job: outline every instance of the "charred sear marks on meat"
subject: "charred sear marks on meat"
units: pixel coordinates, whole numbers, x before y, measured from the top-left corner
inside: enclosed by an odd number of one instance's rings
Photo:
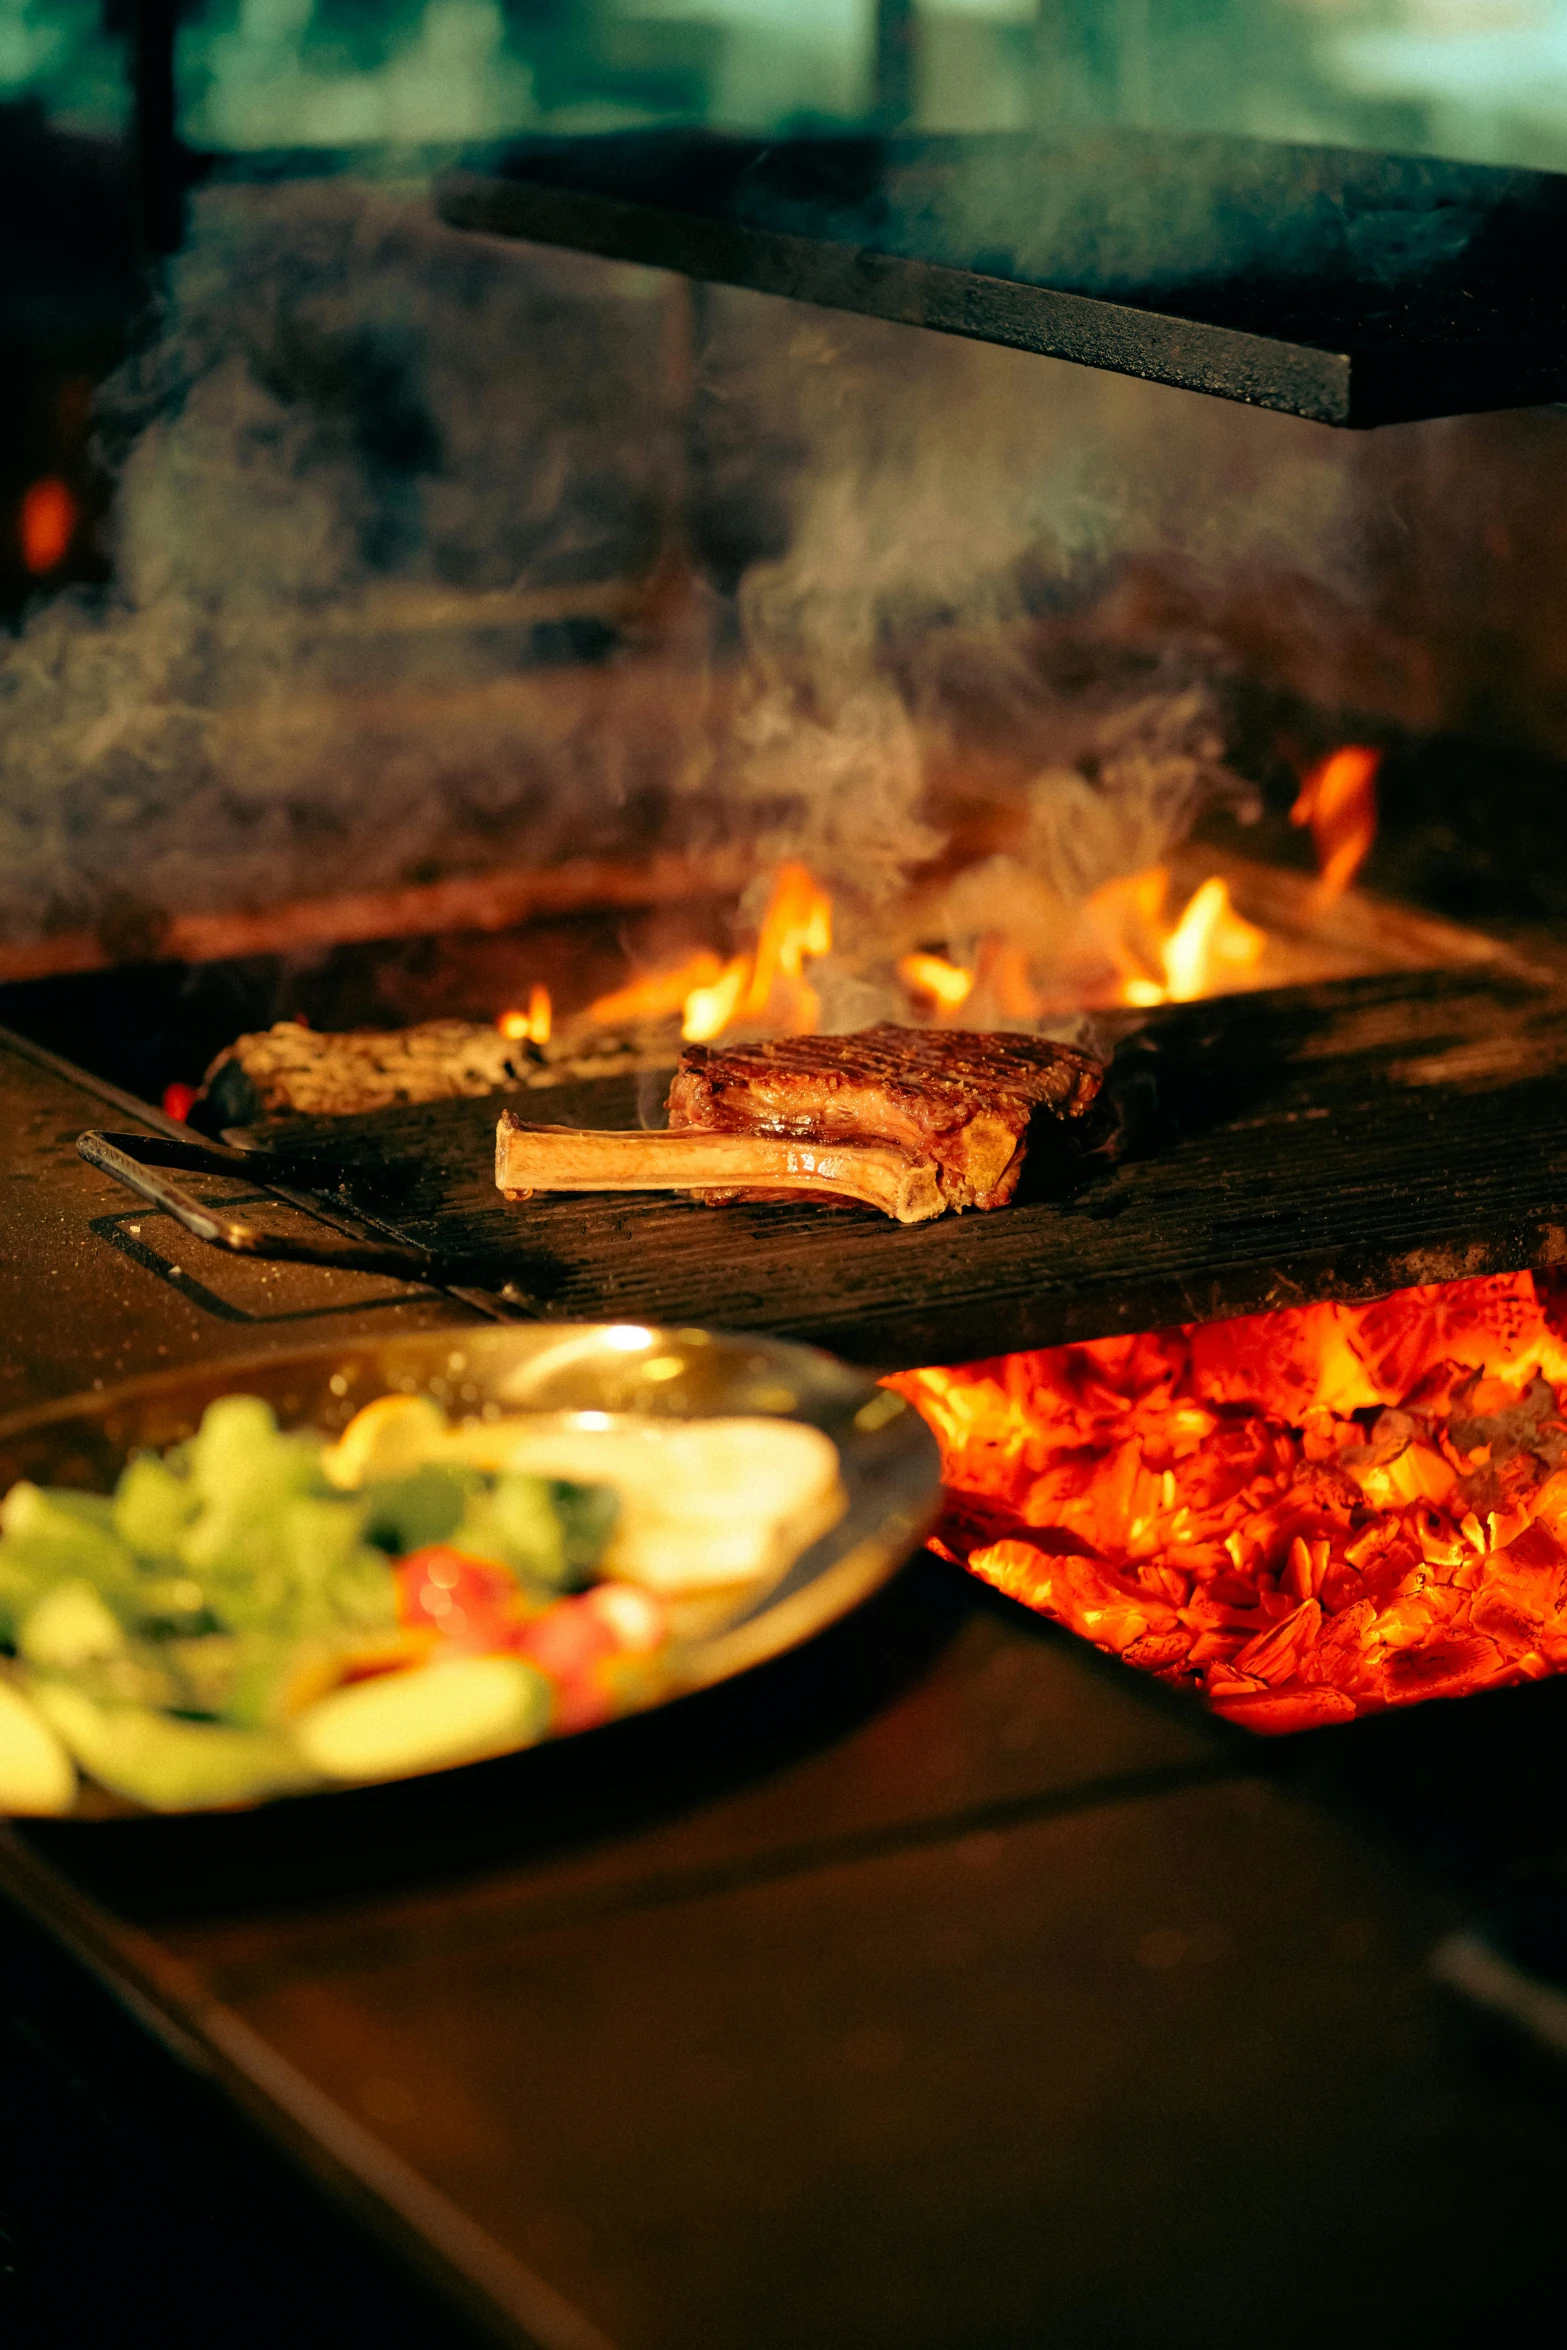
[[[1063,1134],[1079,1126],[1096,1101],[1105,1071],[1092,1057],[1044,1039],[1006,1032],[920,1030],[887,1024],[849,1035],[802,1035],[722,1048],[687,1047],[669,1093],[669,1128],[808,1138],[820,1141],[891,1143],[932,1166],[945,1208],[1005,1206],[1017,1189],[1033,1128],[1043,1118]]]

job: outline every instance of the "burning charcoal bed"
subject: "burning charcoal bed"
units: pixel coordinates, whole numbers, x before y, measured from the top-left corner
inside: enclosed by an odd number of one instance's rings
[[[1543,1678],[1567,1668],[1567,1420],[1567,1299],[1552,1278],[1521,1273],[1405,1290],[1361,1309],[1329,1304],[893,1377],[941,1435],[950,1502],[936,1545],[989,1582],[1135,1665],[1197,1693],[1228,1720],[1275,1735],[1350,1720],[1360,1714]]]

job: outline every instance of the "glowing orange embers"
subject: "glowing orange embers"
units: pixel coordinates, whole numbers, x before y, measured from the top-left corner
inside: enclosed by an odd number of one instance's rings
[[[936,1546],[986,1580],[1129,1662],[1198,1691],[1217,1712],[1259,1731],[1285,1732],[1432,1697],[1457,1695],[1567,1670],[1567,1300],[1523,1273],[1413,1289],[1363,1308],[1327,1305],[899,1375],[889,1381],[920,1408],[942,1442],[949,1507]]]
[[[23,567],[33,576],[43,576],[57,568],[69,551],[77,527],[79,506],[65,481],[49,477],[34,481],[23,494],[18,513],[18,534]]]
[[[1338,898],[1355,878],[1373,843],[1377,827],[1376,780],[1382,754],[1375,749],[1352,745],[1337,749],[1307,772],[1290,815],[1292,824],[1310,827],[1319,867],[1318,897],[1326,903]]]

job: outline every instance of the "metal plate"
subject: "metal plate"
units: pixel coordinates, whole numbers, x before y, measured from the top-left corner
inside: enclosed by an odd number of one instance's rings
[[[155,1375],[0,1424],[0,1492],[19,1478],[106,1492],[132,1451],[165,1448],[192,1436],[208,1403],[233,1392],[261,1395],[286,1427],[338,1432],[362,1405],[389,1391],[429,1395],[458,1419],[497,1405],[511,1411],[599,1411],[671,1419],[756,1415],[795,1419],[820,1428],[836,1445],[848,1507],[839,1522],[768,1586],[746,1589],[731,1614],[677,1645],[659,1704],[729,1678],[799,1645],[846,1613],[889,1578],[935,1523],[940,1495],[938,1448],[916,1412],[865,1375],[814,1349],[765,1338],[641,1325],[554,1324],[543,1327],[447,1331],[326,1346]],[[129,1815],[139,1808],[87,1784],[77,1818]]]
[[[1567,202],[1567,175],[1244,138],[1119,128],[1072,136],[998,131],[873,137],[854,133],[767,139],[680,128],[530,138],[447,176],[436,192],[442,218],[459,227],[571,248],[1058,357],[1339,425],[1361,426],[1557,400],[1567,386],[1567,328],[1557,259]]]

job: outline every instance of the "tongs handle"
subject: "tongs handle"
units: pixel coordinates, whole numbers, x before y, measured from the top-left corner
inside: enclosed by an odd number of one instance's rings
[[[149,1135],[84,1131],[75,1145],[81,1158],[172,1217],[192,1235],[213,1246],[241,1255],[384,1275],[427,1284],[445,1285],[437,1259],[414,1244],[390,1245],[351,1239],[324,1245],[263,1229],[247,1221],[209,1208],[159,1169],[170,1168],[197,1174],[244,1177],[254,1185],[257,1175],[255,1157],[223,1146]],[[314,1203],[277,1188],[279,1197],[314,1214]]]

